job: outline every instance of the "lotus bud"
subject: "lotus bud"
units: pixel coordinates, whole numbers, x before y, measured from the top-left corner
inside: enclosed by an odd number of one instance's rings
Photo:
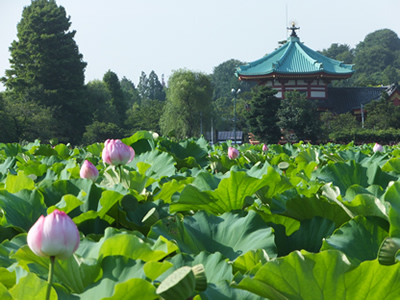
[[[97,169],[90,161],[86,160],[85,160],[80,170],[80,176],[81,178],[85,178],[94,181],[96,181],[99,175],[99,171]]]
[[[42,215],[30,229],[27,236],[27,242],[29,247],[36,255],[44,257],[54,257],[58,259],[68,259],[77,249],[80,242],[80,237],[79,232],[75,224],[69,216],[64,212],[56,209],[50,214],[45,217]]]
[[[383,150],[383,146],[377,143],[376,142],[373,148],[373,152],[378,152],[376,151],[383,152],[384,148]]]
[[[229,147],[228,150],[228,157],[231,159],[237,159],[235,158],[239,157],[239,150],[235,148],[231,147]]]
[[[112,165],[123,165],[128,163],[132,161],[135,155],[133,148],[125,144],[119,139],[115,140],[111,139],[107,139],[104,144],[104,148],[102,154],[102,158],[105,163]]]
[[[268,146],[265,144],[263,144],[262,151],[264,152],[268,151]]]

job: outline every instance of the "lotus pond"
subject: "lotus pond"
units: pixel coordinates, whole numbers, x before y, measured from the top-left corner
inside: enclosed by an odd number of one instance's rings
[[[298,144],[268,145],[268,151],[262,151],[262,145],[245,144],[237,147],[240,153],[237,159],[228,159],[229,143],[210,145],[204,138],[179,141],[158,137],[142,130],[121,141],[135,149],[135,158],[128,164],[118,167],[105,164],[100,157],[104,144],[98,143],[85,147],[70,147],[64,144],[50,145],[37,141],[27,144],[0,144],[0,299],[44,299],[47,286],[49,259],[35,255],[27,245],[27,232],[41,215],[46,215],[57,209],[68,214],[78,227],[81,237],[77,251],[67,260],[56,260],[50,299],[216,299],[400,299],[400,277],[400,146],[384,146],[382,152],[373,152],[373,143],[361,146],[329,144],[323,145]],[[85,160],[92,162],[101,173],[95,182],[80,178],[80,168]],[[199,266],[203,273],[202,278],[192,276]]]

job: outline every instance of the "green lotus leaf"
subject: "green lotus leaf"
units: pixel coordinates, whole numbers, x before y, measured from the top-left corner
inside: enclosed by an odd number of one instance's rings
[[[390,204],[389,213],[388,211],[388,216],[390,224],[390,228],[389,235],[392,237],[400,238],[400,182],[394,182],[386,191],[383,197],[386,202]]]
[[[104,257],[121,255],[133,259],[140,259],[146,262],[149,261],[158,261],[164,258],[178,249],[176,245],[165,238],[161,236],[153,240],[146,238],[137,232],[119,231],[113,228],[109,228],[98,254]]]
[[[345,195],[346,190],[354,184],[357,184],[363,187],[368,187],[369,185],[376,184],[386,188],[386,187],[390,181],[397,180],[397,178],[382,171],[377,164],[371,164],[368,168],[352,160],[347,162],[339,162],[332,164],[325,165],[319,172],[316,172],[316,178],[325,182],[331,182],[340,189],[342,195]]]
[[[79,209],[79,212],[86,212],[90,210],[97,211],[100,197],[104,189],[100,187],[95,184],[90,180],[83,179],[79,179],[59,180],[52,181],[46,180],[42,181],[39,185],[39,191],[43,194],[45,202],[47,206],[52,206],[57,204],[61,200],[63,196],[69,194],[73,195],[83,202]],[[78,211],[71,213],[73,217],[77,215]]]
[[[170,141],[168,144],[164,141],[162,144],[163,147],[175,157],[177,161],[182,160],[182,161],[189,157],[193,157],[198,164],[203,167],[208,164],[207,156],[208,152],[207,145],[208,144],[204,143],[205,139],[201,138],[197,140],[192,139],[183,141],[179,143],[174,142]]]
[[[297,250],[305,250],[316,253],[320,250],[323,240],[332,234],[335,229],[335,225],[334,222],[328,219],[316,216],[311,219],[302,220],[300,224],[300,228],[289,236],[286,236],[281,226],[277,227],[272,225],[275,229],[275,240],[278,250],[278,256],[283,256],[287,255],[291,252]]]
[[[205,270],[208,283],[216,283],[222,280],[229,282],[233,279],[232,270],[232,265],[228,261],[225,256],[218,252],[213,253],[209,253],[205,251],[201,251],[198,255],[190,255],[183,253],[178,254],[168,260],[174,265],[161,275],[157,280],[161,281],[164,279],[175,270],[181,267],[186,266],[190,266],[192,267],[199,264],[203,265]]]
[[[16,175],[9,174],[6,179],[5,184],[5,186],[8,192],[12,193],[16,193],[22,190],[33,190],[35,189],[35,185],[34,180],[26,175],[25,175],[23,171],[18,171],[18,174]]]
[[[195,256],[182,253],[176,255],[169,260],[173,265],[173,267],[169,269],[160,276],[157,280],[162,280],[165,278],[175,270],[184,266],[194,266],[200,264],[204,266],[207,279],[207,289],[198,295],[202,299],[214,300],[215,299],[228,300],[233,299],[240,300],[244,299],[253,300],[265,299],[244,290],[232,289],[229,285],[233,278],[232,268],[232,264],[228,262],[225,256],[218,252],[212,254],[204,251]]]
[[[54,208],[53,206],[54,209],[56,208],[63,211],[68,214],[69,213],[75,209],[85,203],[83,202],[73,195],[68,194],[64,196],[63,196],[61,200],[61,201],[58,202]],[[51,213],[53,210],[48,210],[48,213]]]
[[[232,171],[229,178],[225,178],[221,180],[217,188],[213,191],[205,191],[203,192],[191,185],[186,186],[182,191],[179,198],[176,202],[171,203],[170,210],[172,212],[204,209],[215,214],[219,214],[243,208],[247,197],[251,196],[268,183],[264,180],[263,180],[248,176],[245,172],[234,172]]]
[[[400,291],[400,282],[397,275],[400,270],[400,264],[389,266],[381,266],[377,260],[366,261],[355,267],[350,264],[345,255],[338,251],[328,250],[315,254],[311,254],[304,251],[295,251],[284,257],[269,261],[261,267],[254,277],[245,276],[231,286],[251,291],[263,297],[274,299],[289,299],[293,300],[314,299],[396,299]]]
[[[32,148],[29,152],[36,156],[44,156],[48,157],[53,156],[58,156],[58,154],[56,150],[51,147],[53,146],[49,145],[42,144],[37,147]]]
[[[90,210],[79,215],[73,218],[74,223],[76,224],[79,230],[86,235],[91,234],[103,234],[106,228],[113,224],[115,220],[111,216],[106,215],[100,218],[98,212]]]
[[[273,167],[269,166],[264,174],[263,173],[262,177],[258,177],[266,182],[266,185],[260,188],[256,193],[257,197],[264,203],[267,203],[273,207],[274,207],[275,203],[274,198],[275,195],[279,195],[285,191],[294,187],[286,177],[280,175]],[[281,204],[276,205],[281,207]]]
[[[270,223],[283,225],[285,228],[286,235],[290,235],[294,232],[299,229],[301,223],[297,220],[283,215],[275,214],[271,213],[271,212],[268,206],[264,205],[259,205],[261,206],[256,206],[251,208],[255,211],[262,217],[264,221],[270,225],[272,225]]]
[[[16,284],[16,276],[15,271],[9,271],[8,269],[1,267],[0,268],[0,283],[9,289]]]
[[[286,210],[282,214],[300,221],[303,220],[311,219],[315,216],[317,216],[328,219],[334,222],[337,227],[348,221],[350,217],[347,213],[343,208],[343,207],[322,197],[318,197],[315,195],[311,197],[305,197],[301,195],[295,193],[291,195],[291,198],[286,200]]]
[[[172,179],[174,180],[164,183],[161,187],[161,191],[160,191],[154,195],[153,194],[153,199],[156,200],[160,199],[164,201],[165,203],[169,203],[171,202],[171,198],[176,192],[180,193],[184,188],[186,185],[186,183]]]
[[[2,209],[3,213],[1,224],[6,227],[11,226],[19,229],[26,232],[28,231],[41,215],[47,215],[43,197],[37,190],[32,191],[28,190],[22,190],[14,194],[10,193],[5,190],[0,190],[0,208]]]
[[[400,157],[393,157],[385,163],[382,167],[382,171],[395,174],[398,175],[396,176],[400,175]]]
[[[149,282],[143,279],[139,278],[133,278],[123,282],[115,285],[114,289],[114,293],[111,297],[100,298],[103,300],[121,300],[125,299],[127,300],[131,299],[150,300],[157,299],[159,298],[156,292],[156,288]]]
[[[4,240],[0,245],[0,267],[4,267],[7,268],[15,262],[15,259],[10,256],[17,251],[22,246],[27,244],[26,238],[27,234],[23,233],[24,234],[19,234],[15,236],[10,240]]]
[[[361,151],[354,151],[354,149],[346,149],[342,150],[334,150],[335,152],[333,153],[325,154],[326,157],[331,160],[335,162],[341,162],[350,161],[352,160],[358,163],[360,163],[364,160],[368,158],[368,155],[364,153]]]
[[[308,148],[304,150],[299,152],[296,156],[295,160],[298,165],[302,167],[304,167],[308,164],[312,162],[316,162],[317,164],[321,161],[319,160],[320,152],[315,149]]]
[[[104,235],[96,235],[92,234],[81,240],[79,247],[75,253],[82,257],[86,258],[99,259],[103,256],[104,257],[111,255],[125,255],[129,257],[134,257],[139,255],[142,260],[142,258],[151,257],[152,252],[155,255],[153,259],[147,261],[157,261],[160,257],[162,258],[172,253],[177,250],[177,246],[175,244],[168,241],[162,237],[155,239],[149,239],[139,232],[126,230],[119,230],[109,226],[104,232]],[[112,242],[121,241],[127,243],[122,247],[112,247]],[[134,243],[144,244],[132,250],[132,247]]]
[[[321,188],[323,194],[330,202],[338,204],[352,219],[355,215],[376,216],[386,219],[388,218],[387,207],[388,205],[375,196],[376,192],[374,194],[368,191],[376,188],[376,186],[370,186],[367,190],[368,192],[364,194],[359,194],[357,193],[353,199],[344,199],[340,193],[339,188],[327,184]],[[357,186],[350,186],[348,195],[354,194],[354,191],[360,191],[358,184]]]
[[[247,273],[251,271],[253,274],[254,270],[258,270],[258,266],[262,265],[270,260],[268,255],[266,251],[263,249],[258,249],[256,250],[251,250],[246,253],[245,254],[238,257],[233,263],[233,273],[240,272],[243,274]]]
[[[64,159],[68,159],[70,156],[72,151],[64,144],[60,143],[55,146],[54,149],[60,157]]]
[[[81,299],[101,299],[109,297],[113,297],[112,299],[122,299],[120,298],[113,298],[114,292],[119,294],[130,285],[132,281],[126,285],[123,285],[121,291],[117,290],[116,286],[129,280],[136,279],[141,279],[145,280],[146,276],[143,270],[144,262],[139,260],[133,260],[123,256],[110,256],[106,257],[102,260],[101,267],[103,271],[103,275],[101,279],[89,285],[84,292],[79,295]],[[151,292],[152,288],[147,285],[140,282],[140,286],[144,287],[146,294]]]
[[[221,180],[219,177],[204,171],[202,171],[197,174],[191,184],[201,191],[212,191],[218,188],[218,186]]]
[[[101,274],[101,269],[97,260],[89,258],[85,259],[75,254],[65,260],[55,260],[54,274],[61,283],[69,288],[75,293],[82,293],[88,285],[95,281]],[[48,271],[50,261],[48,257],[40,257],[33,253],[27,245],[25,245],[16,252],[13,257],[22,265],[28,265],[32,272],[36,270],[38,266],[45,270],[46,270],[45,275]]]
[[[172,267],[174,266],[171,262],[167,261],[160,262],[156,261],[148,261],[144,266],[144,271],[147,277],[153,281],[155,280],[162,274],[167,270]]]
[[[100,157],[103,149],[103,144],[99,143],[95,143],[86,147],[86,150],[94,156],[99,157]]]
[[[23,150],[20,144],[18,143],[0,143],[0,153],[4,153],[7,157],[14,157],[23,152]]]
[[[46,298],[46,292],[48,284],[46,280],[41,279],[33,273],[29,273],[28,275],[20,279],[18,283],[8,291],[14,299],[26,299],[27,295],[29,295],[29,299],[36,300],[41,300]],[[51,286],[50,295],[50,299],[53,300],[58,299],[55,289]]]
[[[376,198],[380,198],[384,193],[384,191],[381,186],[377,185],[371,185],[365,188],[357,184],[354,184],[347,189],[345,194],[343,198],[341,199],[351,202],[357,195],[362,194],[372,195],[376,197]]]
[[[148,235],[150,237],[155,238],[161,235],[171,240],[175,240],[182,252],[193,254],[197,254],[203,251],[207,251],[211,253],[220,252],[228,258],[232,260],[244,253],[254,249],[265,249],[270,257],[276,257],[276,250],[272,230],[255,211],[250,211],[247,215],[244,211],[237,214],[233,213],[226,213],[220,216],[217,216],[201,211],[190,217],[185,217],[182,222],[179,217],[163,219],[158,222],[153,226]]]
[[[13,169],[17,161],[18,160],[14,157],[7,157],[1,165],[0,163],[0,174],[0,179],[7,176],[9,172],[9,170]]]
[[[330,249],[335,249],[343,252],[353,264],[359,264],[364,261],[369,260],[373,260],[377,258],[379,248],[383,240],[388,236],[388,232],[382,227],[387,224],[379,224],[385,222],[385,221],[381,219],[372,217],[367,218],[363,216],[356,216],[356,217],[343,225],[339,228],[329,237],[324,240],[321,250],[322,251]]]
[[[371,194],[358,194],[349,202],[343,200],[343,204],[355,215],[374,216],[379,217],[383,219],[388,219],[387,206],[378,198]]]
[[[43,176],[47,172],[48,166],[38,161],[34,160],[27,160],[29,161],[23,163],[19,162],[17,162],[17,166],[19,170],[25,172],[23,173],[33,179],[32,175],[36,176],[36,178]]]
[[[12,300],[14,299],[9,292],[7,287],[3,284],[0,281],[0,298],[3,300]]]
[[[122,200],[124,196],[123,194],[114,191],[108,190],[110,191],[104,191],[99,201],[98,214],[100,217],[104,217],[107,213],[115,218],[118,213],[116,206]],[[115,212],[110,212],[113,208]]]
[[[122,142],[126,144],[126,145],[130,145],[135,151],[136,154],[139,154],[153,150],[154,150],[155,146],[155,144],[153,136],[150,132],[146,131],[138,131],[130,137],[122,139]]]
[[[388,237],[386,237],[383,241],[379,249],[378,256],[379,263],[383,265],[392,265],[399,261],[399,257],[398,256],[400,248],[400,238],[392,237],[394,238]]]
[[[127,166],[132,168],[136,167],[138,163],[145,163],[148,165],[144,171],[144,175],[151,177],[155,179],[159,179],[163,177],[167,177],[172,176],[176,173],[175,162],[174,158],[166,152],[161,152],[158,150],[155,150],[147,152],[135,156],[135,157]]]

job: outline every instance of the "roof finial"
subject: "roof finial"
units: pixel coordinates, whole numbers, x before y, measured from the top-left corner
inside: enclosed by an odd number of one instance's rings
[[[292,23],[292,27],[289,27],[286,29],[291,30],[292,30],[292,32],[290,36],[291,37],[297,37],[296,30],[300,29],[300,27],[298,27],[294,26],[296,25],[294,21]]]

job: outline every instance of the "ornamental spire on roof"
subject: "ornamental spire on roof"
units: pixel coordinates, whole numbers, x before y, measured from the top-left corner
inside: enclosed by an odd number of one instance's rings
[[[295,24],[295,22],[292,22],[292,27],[289,27],[286,29],[291,30],[292,30],[292,32],[290,36],[291,37],[297,37],[297,35],[296,30],[300,29],[300,27],[296,27]]]
[[[240,80],[265,80],[283,78],[309,78],[307,79],[323,78],[329,80],[350,78],[354,72],[351,65],[326,57],[319,53],[309,48],[303,43],[300,42],[296,32],[299,29],[293,21],[292,26],[287,28],[292,33],[285,44],[268,55],[257,60],[237,67],[236,74]]]

